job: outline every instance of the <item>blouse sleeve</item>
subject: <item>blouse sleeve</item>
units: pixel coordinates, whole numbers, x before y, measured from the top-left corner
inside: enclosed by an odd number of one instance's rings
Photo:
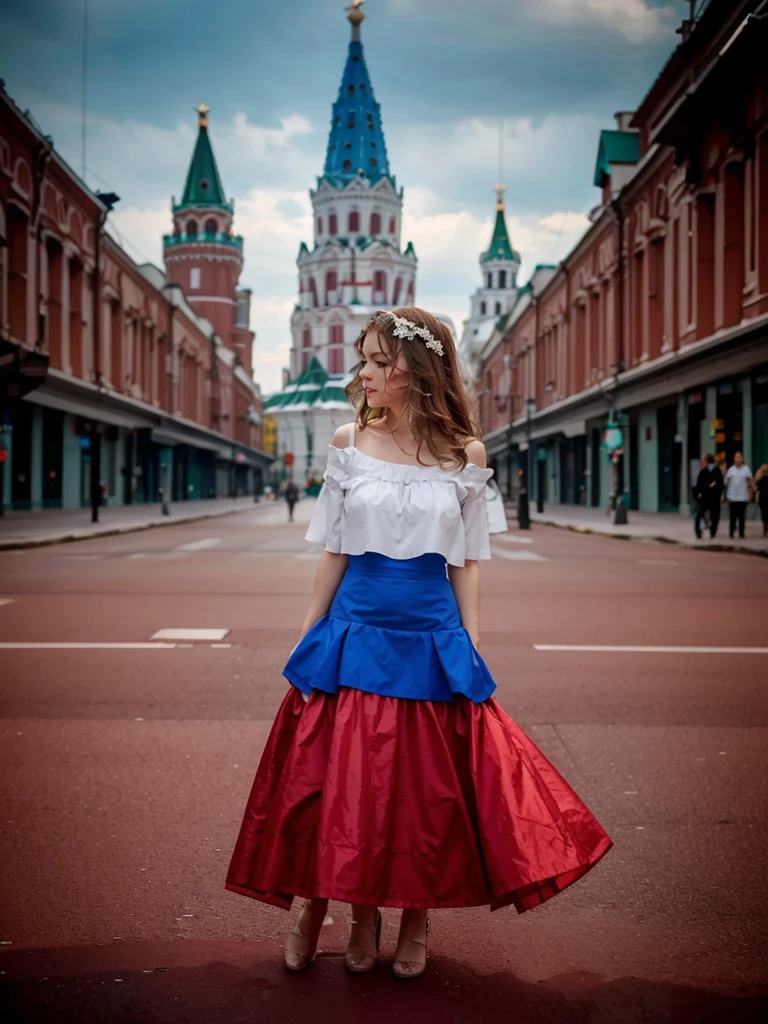
[[[344,475],[341,450],[329,445],[328,463],[323,476],[323,484],[315,506],[305,538],[309,542],[323,545],[328,550],[335,553],[341,553],[341,522],[344,494],[342,486]]]
[[[462,517],[465,536],[465,560],[487,560],[491,558],[489,539],[489,529],[486,496],[486,484],[493,474],[493,469],[483,469],[470,463],[463,470],[464,482],[467,488],[467,495],[461,503]]]

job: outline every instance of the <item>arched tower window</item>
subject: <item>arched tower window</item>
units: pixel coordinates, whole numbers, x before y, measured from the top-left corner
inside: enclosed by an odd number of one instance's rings
[[[498,285],[499,289],[506,289],[506,270],[500,270],[498,274]]]
[[[334,270],[330,270],[326,272],[325,279],[326,305],[335,304],[338,300],[337,294],[338,284],[337,272]]]
[[[317,233],[318,235],[322,235],[323,229],[323,221],[321,217],[318,217],[317,222]]]
[[[209,219],[205,225],[205,231],[206,235],[217,235],[217,222],[213,219]]]
[[[186,225],[186,234],[190,236],[196,236],[198,232],[198,225],[196,220],[190,219]]]
[[[337,214],[334,212],[329,214],[329,234],[334,237],[338,235],[338,221]]]
[[[349,213],[348,222],[348,231],[351,233],[360,231],[360,216],[358,211],[354,210]]]
[[[501,303],[496,301],[495,306],[495,314],[500,316],[501,312]]]
[[[492,284],[492,274],[489,272],[487,275],[487,287],[488,289],[492,289],[493,285]]]
[[[393,306],[397,307],[400,298],[400,294],[402,289],[402,277],[396,277],[394,285],[393,298],[392,300]]]
[[[310,303],[312,307],[317,307],[318,303],[317,296],[317,289],[316,282],[314,277],[310,277],[308,283],[308,289],[310,293]]]
[[[334,374],[340,374],[344,372],[344,337],[342,324],[333,324],[329,326],[328,372]]]
[[[378,270],[374,272],[373,303],[386,303],[387,280],[385,271]]]
[[[370,236],[378,236],[381,232],[381,215],[377,212],[372,212],[370,220]]]
[[[394,216],[390,218],[389,225],[389,233],[393,236],[396,232],[396,219]]]
[[[480,304],[480,314],[481,316],[485,316],[487,311],[487,305],[485,301],[481,301]]]

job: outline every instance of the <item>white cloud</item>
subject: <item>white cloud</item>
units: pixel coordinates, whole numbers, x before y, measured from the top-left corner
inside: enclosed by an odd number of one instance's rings
[[[672,28],[679,20],[670,6],[660,7],[651,6],[644,0],[539,0],[530,6],[531,15],[545,21],[557,20],[562,24],[595,24],[624,37],[629,42],[639,44],[668,36]]]

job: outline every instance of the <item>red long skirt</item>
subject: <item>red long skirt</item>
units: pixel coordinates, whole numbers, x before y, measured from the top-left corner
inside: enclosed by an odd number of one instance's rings
[[[542,753],[493,698],[478,704],[462,697],[455,702],[432,702],[382,696],[342,687],[336,696],[314,690],[306,704],[297,688],[291,687],[279,710],[261,758],[226,879],[227,889],[289,910],[294,896],[325,898],[363,905],[420,908],[490,906],[491,911],[513,903],[520,913],[539,905],[583,876],[613,845],[601,825]]]

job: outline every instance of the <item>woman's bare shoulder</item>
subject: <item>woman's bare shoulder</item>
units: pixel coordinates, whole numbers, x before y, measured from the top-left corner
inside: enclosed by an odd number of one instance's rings
[[[331,441],[331,446],[342,449],[349,447],[350,435],[350,428],[356,425],[353,420],[352,422],[339,426],[336,430]]]
[[[487,458],[485,446],[479,439],[471,438],[465,444],[465,451],[469,462],[482,468],[487,468]]]

